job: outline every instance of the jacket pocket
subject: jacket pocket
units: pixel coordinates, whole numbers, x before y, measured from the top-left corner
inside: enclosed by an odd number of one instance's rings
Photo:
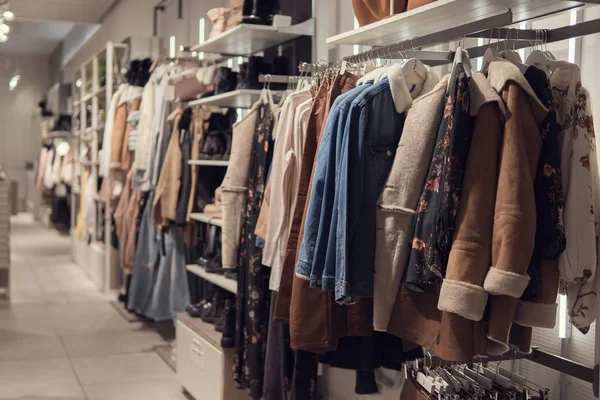
[[[375,177],[376,181],[380,184],[384,183],[391,169],[394,159],[397,147],[392,145],[378,145],[369,147],[370,157],[372,166],[375,173]]]

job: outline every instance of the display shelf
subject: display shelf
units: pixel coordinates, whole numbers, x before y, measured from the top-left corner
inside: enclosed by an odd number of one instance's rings
[[[277,28],[272,26],[249,24],[241,24],[225,32],[220,35],[195,46],[190,50],[198,52],[214,53],[237,56],[247,56],[275,46],[283,44],[289,41],[305,35],[312,35],[314,31],[314,20],[310,19],[298,25],[282,28]]]
[[[192,264],[186,266],[188,271],[228,291],[232,293],[237,293],[237,281],[229,279],[222,275],[215,274],[206,272],[205,269],[198,265]]]
[[[222,227],[222,220],[223,219],[219,218],[210,217],[202,213],[190,213],[190,218],[196,221],[197,221],[213,225],[220,227]]]
[[[199,318],[195,318],[186,313],[177,313],[177,320],[186,326],[209,342],[209,343],[218,348],[221,348],[221,339],[222,333],[215,330],[214,325],[207,323],[203,321]]]
[[[81,162],[80,162],[82,166],[86,167],[99,166],[99,162],[97,161],[93,161],[81,160]]]
[[[262,90],[260,89],[241,89],[224,93],[217,95],[199,99],[189,102],[189,106],[206,105],[211,105],[219,107],[238,108],[251,108],[260,98]],[[284,93],[281,91],[272,91],[273,97],[279,97]]]
[[[229,161],[227,160],[190,160],[187,162],[191,165],[206,166],[227,167],[229,166]]]
[[[462,26],[479,22],[495,16],[512,12],[510,20],[496,25],[500,26],[546,15],[584,5],[584,3],[575,1],[539,0],[439,0],[424,6],[386,18],[382,20],[350,31],[327,38],[327,44],[337,45],[341,44],[379,46],[388,45],[404,41],[410,41],[427,36],[449,31],[454,29],[457,38],[476,31],[476,28],[465,34],[456,28]],[[429,43],[412,43],[416,46],[444,42],[448,42],[448,34],[438,35],[439,39],[433,40]],[[481,30],[494,26],[483,26]]]
[[[104,87],[101,87],[93,93],[94,96],[103,97],[105,97],[106,93],[106,86],[102,86]]]

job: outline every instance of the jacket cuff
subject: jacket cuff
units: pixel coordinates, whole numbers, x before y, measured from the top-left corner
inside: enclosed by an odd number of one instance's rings
[[[555,328],[557,308],[557,304],[553,303],[552,304],[536,303],[525,301],[520,301],[517,310],[515,318],[515,322],[522,326],[544,328],[550,329]]]
[[[475,321],[480,321],[483,317],[488,297],[488,293],[480,286],[466,282],[444,279],[440,292],[438,304],[438,310],[453,313],[470,320]]]
[[[491,267],[486,276],[484,284],[484,288],[489,294],[496,295],[507,295],[516,298],[520,298],[526,289],[530,279],[529,275],[523,275],[508,271],[503,270],[493,267]]]
[[[487,337],[487,354],[494,356],[499,356],[504,354],[509,351],[510,348],[508,344],[500,340],[496,339],[489,335]]]

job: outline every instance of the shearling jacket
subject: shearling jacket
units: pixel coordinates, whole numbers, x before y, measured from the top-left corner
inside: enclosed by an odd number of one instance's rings
[[[497,190],[492,241],[492,262],[483,285],[484,289],[490,294],[488,340],[487,346],[489,354],[501,354],[507,351],[511,327],[515,318],[519,301],[529,282],[527,270],[533,254],[536,230],[536,210],[534,190],[534,184],[542,143],[542,139],[539,127],[549,111],[541,102],[519,69],[508,61],[501,59],[496,59],[490,64],[488,78],[491,85],[501,96],[507,108],[507,117],[505,122]]]
[[[168,122],[173,131],[170,138],[167,149],[164,162],[160,173],[154,197],[152,213],[155,226],[162,227],[168,226],[170,220],[175,220],[177,203],[179,193],[181,173],[181,159],[182,155],[179,140],[179,123],[184,110],[178,108],[168,117]]]
[[[483,74],[477,72],[472,78],[474,84],[470,85],[472,105],[471,116],[477,116],[463,183],[462,195],[457,215],[455,236],[450,253],[445,279],[442,284],[438,306],[441,311],[457,314],[462,317],[475,321],[482,319],[489,294],[482,287],[491,262],[492,237],[500,152],[502,143],[502,133],[505,111],[504,103],[496,92],[490,85]]]
[[[402,278],[410,250],[409,238],[412,222],[431,159],[437,133],[443,113],[445,95],[448,83],[448,76],[444,76],[431,92],[414,101],[408,112],[404,127],[391,170],[377,204],[376,220],[375,282],[374,297],[374,329],[378,331],[386,331],[388,326],[393,306]]]
[[[492,175],[497,174],[505,107],[499,96],[482,74],[476,73],[471,78],[469,85],[471,101],[469,114],[474,118],[473,135],[466,167],[462,194],[457,216],[453,247],[450,253],[446,277],[441,290],[434,285],[426,285],[422,292],[415,292],[403,285],[399,286],[388,331],[405,340],[426,347],[443,359],[453,361],[468,361],[478,355],[487,353],[485,322],[465,317],[468,313],[458,312],[462,308],[468,309],[473,301],[481,301],[484,309],[487,295],[482,287],[491,259],[491,246],[496,179]],[[474,276],[480,279],[479,288],[474,288],[471,294],[465,291]],[[448,279],[457,281],[452,287],[447,285]],[[438,309],[438,303],[449,305]]]

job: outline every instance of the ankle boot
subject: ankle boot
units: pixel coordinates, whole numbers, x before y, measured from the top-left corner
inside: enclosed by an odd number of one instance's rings
[[[186,307],[186,311],[191,317],[196,318],[201,318],[202,315],[205,311],[204,306],[210,302],[213,295],[209,295],[211,296],[206,297],[199,302],[195,304],[191,304]]]
[[[221,290],[217,290],[210,302],[204,305],[204,311],[201,316],[201,319],[205,322],[213,324],[219,319],[223,309],[224,304],[224,300],[223,295]]]
[[[217,82],[214,94],[216,95],[227,92],[235,90],[237,83],[237,74],[233,72],[230,68],[224,67],[220,67],[217,69],[216,76]]]
[[[248,63],[245,62],[239,65],[238,82],[236,88],[237,89],[247,89],[248,69]]]
[[[263,57],[259,56],[252,56],[248,58],[247,77],[246,89],[261,89],[262,85],[259,81],[259,76],[261,73],[265,73],[265,65]]]
[[[221,249],[222,248],[218,247],[214,257],[208,262],[205,268],[206,272],[211,273],[220,274],[221,276],[225,272],[223,268],[222,267],[222,256]]]
[[[234,348],[234,336],[235,332],[236,318],[235,298],[233,295],[230,299],[226,300],[224,307],[223,314],[223,321],[222,328],[221,332],[223,333],[221,343],[222,348]]]

